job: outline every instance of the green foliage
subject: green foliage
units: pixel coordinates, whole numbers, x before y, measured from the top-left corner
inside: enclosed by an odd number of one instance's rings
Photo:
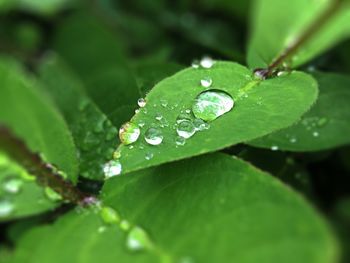
[[[314,151],[323,150],[343,145],[350,144],[350,124],[348,121],[350,118],[349,102],[350,98],[350,77],[337,74],[315,73],[314,76],[318,81],[320,90],[320,94],[316,103],[309,112],[306,113],[298,123],[286,129],[270,134],[265,137],[260,138],[250,143],[251,145],[269,148],[276,146],[281,150],[298,151]]]
[[[58,0],[0,0],[0,263],[75,262],[136,262],[190,263],[205,262],[272,263],[349,263],[350,138],[350,77],[349,29],[350,9],[349,0],[301,0],[289,1],[267,0],[207,0],[193,1],[141,0],[125,1],[103,0],[74,1]]]
[[[73,212],[63,217],[52,226],[39,227],[27,233],[20,243],[14,262],[49,262],[59,262],[71,260],[75,262],[114,262],[116,257],[122,262],[178,262],[185,259],[203,262],[223,262],[227,259],[243,263],[248,262],[270,262],[272,257],[282,262],[332,262],[337,255],[333,239],[324,223],[315,212],[295,193],[270,176],[239,160],[222,154],[214,154],[133,173],[128,176],[116,178],[108,182],[103,189],[103,198],[105,203],[117,209],[123,218],[145,229],[154,242],[148,253],[134,254],[127,252],[127,233],[115,225],[105,225],[94,212],[86,211],[79,214]],[[31,241],[36,239],[44,241],[38,246]],[[74,228],[74,237],[70,234]]]
[[[146,97],[147,104],[140,112],[133,117],[132,122],[136,124],[145,123],[141,130],[140,138],[131,148],[125,145],[120,146],[122,169],[127,172],[167,162],[213,151],[256,138],[290,125],[299,119],[300,115],[307,111],[317,97],[317,85],[311,77],[303,73],[297,72],[269,80],[261,81],[255,78],[248,69],[235,63],[223,62],[218,62],[210,69],[188,69],[180,72],[156,85]],[[196,96],[205,90],[200,84],[200,80],[210,76],[214,84],[210,88],[214,90],[219,89],[231,95],[236,104],[231,111],[211,123],[209,129],[197,133],[182,146],[176,144],[177,133],[176,128],[176,121],[179,115],[187,110],[191,110]],[[144,137],[148,129],[156,126],[163,133],[164,141],[156,147],[145,142]],[[147,153],[153,156],[152,160],[147,160]],[[162,119],[157,121],[157,114],[161,115]],[[162,106],[162,101],[166,102],[166,107]]]

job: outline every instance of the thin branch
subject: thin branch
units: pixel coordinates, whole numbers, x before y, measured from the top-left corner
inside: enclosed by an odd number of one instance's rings
[[[265,77],[271,76],[278,67],[284,62],[298,51],[300,47],[301,47],[307,42],[316,34],[320,31],[325,24],[336,14],[342,3],[342,0],[334,0],[327,9],[305,30],[299,38],[290,45],[269,65],[265,73]]]
[[[48,186],[58,193],[66,200],[72,203],[84,206],[93,204],[98,201],[95,197],[82,192],[69,181],[64,179],[53,165],[43,161],[39,154],[34,153],[29,150],[25,143],[13,135],[10,130],[0,125],[0,149],[3,149],[10,158],[14,160],[28,171],[28,172],[36,177],[38,183],[43,186]]]

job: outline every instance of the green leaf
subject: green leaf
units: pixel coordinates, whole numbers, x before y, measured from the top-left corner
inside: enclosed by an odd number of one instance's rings
[[[75,2],[75,0],[71,1],[67,0],[13,0],[14,2],[18,1],[18,6],[22,9],[36,13],[46,15],[51,15],[61,10],[68,5],[69,2]]]
[[[121,145],[119,149],[121,153],[121,161],[124,172],[140,169],[151,166],[213,151],[262,136],[282,128],[287,127],[299,119],[301,115],[307,111],[315,100],[317,95],[317,83],[309,76],[300,72],[296,72],[283,76],[263,81],[256,80],[248,69],[235,63],[225,62],[218,62],[210,69],[186,69],[173,76],[158,83],[146,98],[147,104],[131,121],[136,124],[145,124],[141,129],[141,136],[133,147]],[[196,97],[205,90],[200,84],[200,80],[209,76],[212,80],[212,89],[219,89],[230,95],[235,100],[235,105],[232,111],[211,122],[209,130],[198,132],[181,147],[176,144],[177,133],[174,127],[178,116],[186,110],[191,109]],[[147,144],[144,139],[145,132],[151,127],[155,127],[162,132],[164,138],[162,144],[156,146]],[[156,121],[156,115],[160,115],[162,119]],[[166,100],[166,108],[161,101]]]
[[[4,60],[0,62],[0,78],[1,82],[0,97],[0,123],[8,127],[21,139],[26,142],[27,146],[35,153],[40,153],[44,160],[56,166],[67,175],[72,182],[76,182],[78,169],[76,153],[72,137],[67,126],[62,117],[50,102],[47,97],[40,93],[38,89],[39,84],[32,78],[25,75],[25,72],[12,62]]]
[[[170,76],[183,69],[184,69],[184,66],[178,64],[172,63],[151,63],[147,62],[145,63],[139,64],[135,66],[134,70],[136,77],[137,83],[142,96],[144,96],[159,82],[165,78]]]
[[[80,77],[88,94],[98,106],[106,115],[110,119],[114,125],[118,126],[130,118],[134,112],[134,108],[131,110],[129,106],[135,104],[140,95],[135,79],[125,60],[123,51],[119,44],[120,40],[91,15],[80,14],[74,16],[68,17],[60,27],[54,40],[54,48],[68,64]],[[128,112],[124,110],[119,114],[121,108],[129,108]]]
[[[55,57],[49,57],[41,67],[40,74],[44,90],[49,93],[61,111],[67,122],[71,130],[77,147],[79,151],[80,174],[87,178],[99,180],[103,179],[104,174],[101,167],[108,159],[112,158],[112,154],[118,142],[118,131],[107,118],[95,105],[87,96],[83,90],[83,86],[79,79],[69,70],[59,58]]]
[[[321,1],[313,1],[297,0],[291,1],[269,0],[256,0],[252,17],[252,30],[253,30],[249,44],[247,61],[250,68],[265,68],[269,64],[289,46],[300,38],[307,28],[317,20],[327,9],[338,1],[329,0]],[[344,2],[319,30],[302,46],[298,50],[296,54],[292,57],[290,62],[292,67],[296,67],[309,61],[313,58],[346,38],[350,36],[350,29],[347,21],[350,21],[350,5],[348,1],[342,1]]]
[[[298,123],[288,128],[268,135],[248,143],[251,145],[259,147],[270,148],[274,146],[282,150],[295,151],[318,151],[333,148],[350,143],[350,124],[348,121],[350,118],[350,107],[349,103],[350,97],[350,78],[344,75],[328,73],[315,73],[314,76],[319,84],[320,93],[317,101],[310,111],[306,113]]]
[[[51,209],[57,206],[57,203],[49,199],[45,194],[44,189],[37,184],[33,175],[29,175],[25,170],[7,157],[4,153],[0,152],[0,221],[6,221],[38,214]]]
[[[108,181],[103,190],[104,202],[117,210],[123,219],[144,229],[151,240],[152,246],[142,252],[132,253],[127,250],[127,238],[131,233],[124,233],[114,225],[104,225],[95,213],[71,213],[58,220],[55,224],[37,228],[25,235],[19,243],[14,262],[60,262],[64,261],[83,262],[143,262],[182,262],[186,260],[193,262],[232,262],[249,263],[253,262],[316,263],[333,263],[337,256],[337,248],[331,233],[321,217],[299,196],[274,178],[244,162],[223,154],[214,154],[137,172],[129,176],[121,176]],[[105,231],[98,233],[102,226],[106,227]]]

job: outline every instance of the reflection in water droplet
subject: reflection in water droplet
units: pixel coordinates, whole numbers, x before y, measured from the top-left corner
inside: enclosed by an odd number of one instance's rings
[[[208,77],[201,79],[200,83],[202,87],[207,88],[209,88],[212,84],[212,79]]]
[[[162,143],[163,139],[162,131],[156,128],[151,127],[146,131],[144,136],[145,140],[148,144],[154,145],[158,145]]]
[[[143,108],[144,107],[146,106],[146,100],[143,98],[139,98],[141,99],[138,99],[137,103],[139,107]]]
[[[193,114],[197,117],[205,121],[212,121],[226,113],[230,111],[234,107],[234,102],[231,96],[225,92],[217,90],[210,90],[202,93],[198,95],[192,107]]]
[[[8,200],[3,199],[5,200],[0,200],[0,218],[5,218],[11,215],[14,211],[14,204]]]
[[[19,178],[14,177],[10,177],[5,180],[3,184],[3,190],[8,193],[13,194],[19,193],[22,188],[23,184],[23,180]]]
[[[102,207],[100,211],[100,215],[105,224],[116,224],[120,222],[120,217],[116,210],[110,207],[105,206],[103,207]]]
[[[177,129],[176,130],[178,135],[186,139],[190,138],[191,137],[195,134],[196,130],[194,125],[193,122],[186,120],[184,120],[177,125]]]
[[[105,179],[116,176],[121,174],[122,168],[121,164],[119,160],[112,160],[108,162],[103,166],[103,170],[105,177]]]
[[[128,122],[123,125],[122,126],[119,131],[119,137],[121,141],[124,145],[128,145],[132,143],[136,142],[139,137],[140,133],[140,128],[136,124],[129,122]]]
[[[146,160],[150,160],[154,157],[153,153],[149,152],[147,154],[146,152],[145,158]]]
[[[177,136],[175,140],[176,145],[182,146],[185,145],[186,141],[187,140],[183,137],[179,136]]]
[[[55,191],[53,189],[49,187],[45,187],[44,192],[45,190],[45,194],[48,199],[52,201],[58,201],[62,200],[62,196]]]
[[[210,57],[206,56],[202,58],[200,62],[201,67],[209,69],[210,68],[214,65],[215,61]]]
[[[138,251],[146,249],[150,249],[152,247],[152,243],[147,234],[142,228],[138,227],[133,227],[128,234],[126,240],[127,248],[132,251]]]

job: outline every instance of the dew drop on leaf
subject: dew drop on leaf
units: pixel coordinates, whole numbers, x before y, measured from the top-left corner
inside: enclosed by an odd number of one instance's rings
[[[153,153],[149,152],[147,154],[146,152],[145,158],[146,160],[150,160],[154,157]]]
[[[131,227],[130,223],[126,220],[122,220],[120,223],[120,225],[119,225],[122,230],[127,231],[131,228]]]
[[[133,143],[137,141],[140,135],[140,130],[139,126],[133,123],[129,122],[123,124],[119,131],[119,137],[121,141],[124,145],[128,145]]]
[[[192,111],[196,118],[201,119],[205,121],[212,121],[219,117],[228,112],[232,109],[234,105],[234,101],[232,97],[224,91],[214,90],[210,90],[201,93],[198,95],[192,107]]]
[[[157,145],[161,144],[163,140],[163,136],[161,131],[160,129],[151,127],[145,133],[144,138],[147,143],[153,145]]]
[[[200,82],[201,86],[205,88],[209,88],[212,84],[212,79],[208,77],[201,79]]]
[[[196,130],[194,125],[193,122],[186,120],[185,120],[181,122],[177,125],[177,127],[176,131],[178,135],[186,139],[190,138],[191,137],[195,134]]]
[[[181,146],[185,145],[186,141],[187,140],[183,137],[179,136],[177,136],[175,140],[176,145]]]
[[[141,99],[138,99],[137,103],[139,107],[143,108],[144,107],[146,106],[146,100],[143,98],[139,98]]]
[[[16,194],[20,192],[22,188],[23,184],[23,180],[19,178],[14,177],[10,177],[6,179],[5,180],[3,183],[3,190],[8,193],[12,194]]]
[[[122,168],[121,164],[119,160],[112,160],[103,165],[103,170],[105,177],[105,179],[107,179],[121,174]]]
[[[280,150],[279,149],[279,147],[275,145],[273,146],[271,146],[271,150],[274,151]]]
[[[162,107],[167,107],[168,105],[168,101],[164,99],[162,99],[161,98],[160,103]]]
[[[105,206],[101,208],[100,215],[105,224],[116,224],[120,222],[120,217],[116,210],[110,207]]]
[[[13,203],[8,200],[4,199],[2,200],[0,200],[0,218],[5,218],[9,216],[14,212],[14,208],[15,208]]]
[[[211,68],[214,65],[215,61],[210,57],[206,56],[202,58],[200,62],[200,66],[207,69]]]
[[[135,226],[130,231],[127,236],[126,241],[127,248],[131,251],[140,251],[146,249],[148,249],[152,247],[152,243],[147,234],[142,228]]]
[[[193,60],[192,65],[191,63],[192,68],[197,69],[199,68],[200,62],[197,60]]]
[[[312,135],[315,137],[319,137],[319,132],[315,131],[314,131]]]

